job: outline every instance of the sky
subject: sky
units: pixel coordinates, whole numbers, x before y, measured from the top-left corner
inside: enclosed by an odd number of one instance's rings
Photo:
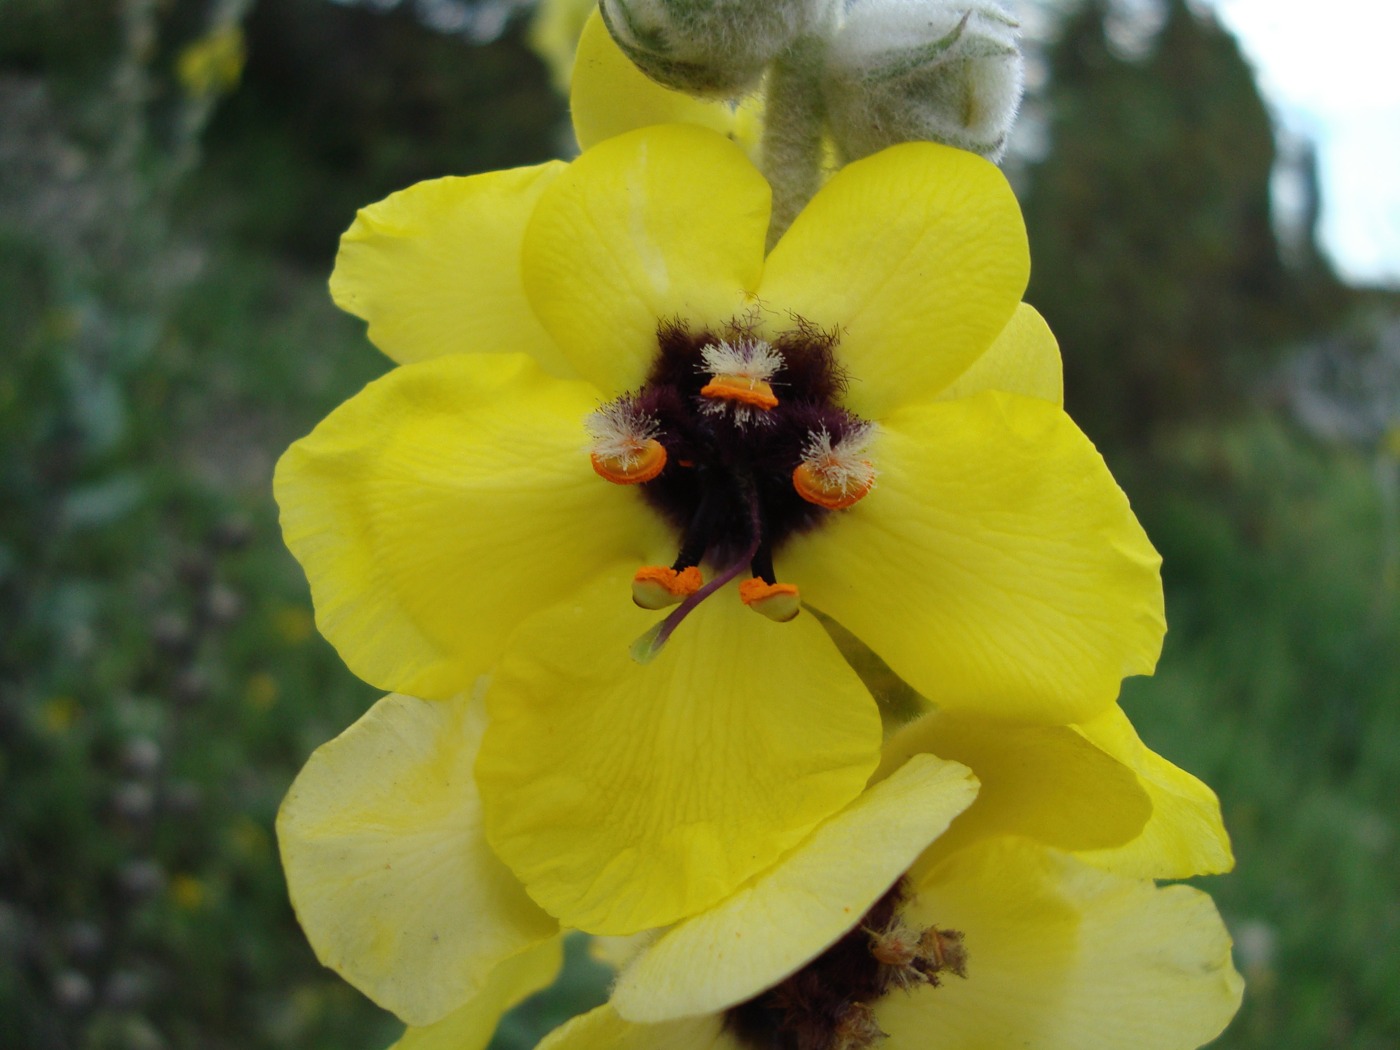
[[[1400,59],[1395,52],[1400,39],[1400,4],[1393,0],[1328,0],[1324,5],[1295,0],[1213,0],[1220,21],[1236,35],[1282,128],[1308,136],[1318,148],[1323,199],[1320,238],[1342,277],[1357,282],[1400,285]]]

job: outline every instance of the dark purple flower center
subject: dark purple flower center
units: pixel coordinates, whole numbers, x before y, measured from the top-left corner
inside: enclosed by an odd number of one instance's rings
[[[724,1021],[740,1042],[757,1050],[865,1050],[885,1038],[873,1015],[877,1001],[896,989],[908,990],[924,983],[936,988],[947,975],[966,977],[966,956],[961,932],[930,927],[916,930],[904,925],[898,917],[905,898],[903,879],[890,889],[853,928],[821,955],[771,989],[728,1010]]]
[[[730,565],[753,545],[756,519],[760,535],[752,563],[752,575],[774,583],[773,552],[787,537],[818,524],[830,511],[803,498],[793,486],[793,472],[803,460],[815,435],[826,434],[834,445],[860,434],[868,425],[837,403],[847,382],[835,359],[836,336],[801,321],[768,343],[736,321],[721,332],[693,331],[677,320],[660,325],[657,335],[659,352],[644,386],[620,399],[640,417],[654,424],[654,437],[666,449],[667,464],[658,476],[639,487],[646,501],[676,528],[681,538],[674,567],[677,571],[706,562],[717,568]],[[723,348],[718,360],[757,358],[777,403],[770,409],[701,393],[714,382],[715,348]]]

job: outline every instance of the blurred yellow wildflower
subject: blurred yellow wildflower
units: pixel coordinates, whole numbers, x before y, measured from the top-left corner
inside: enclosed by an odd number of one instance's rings
[[[52,734],[64,734],[75,725],[81,714],[81,706],[72,696],[61,695],[49,698],[39,706],[39,719],[42,726]]]
[[[233,24],[221,26],[184,47],[179,54],[176,63],[177,77],[189,96],[200,98],[228,93],[238,84],[246,59],[245,39],[241,26]]]
[[[170,894],[177,907],[186,911],[194,911],[200,909],[206,901],[207,893],[204,884],[198,877],[185,873],[178,873],[171,879]]]
[[[1384,454],[1400,462],[1400,422],[1396,422],[1386,429],[1381,439],[1380,446]]]
[[[266,672],[256,672],[249,677],[246,689],[246,696],[249,704],[257,710],[267,710],[277,703],[280,693],[280,687],[275,677]]]
[[[263,825],[247,816],[241,815],[232,823],[227,832],[228,842],[235,855],[244,858],[261,858],[269,848],[269,836]]]
[[[589,17],[597,8],[597,0],[539,0],[527,33],[527,42],[545,64],[557,89],[563,94],[568,93],[580,36]]]
[[[309,641],[314,634],[315,624],[311,612],[302,605],[288,605],[277,608],[272,614],[274,629],[282,641],[289,645],[299,645]]]

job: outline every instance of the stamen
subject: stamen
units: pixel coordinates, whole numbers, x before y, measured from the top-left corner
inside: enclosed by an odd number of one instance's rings
[[[866,928],[866,932],[870,937],[870,952],[877,962],[898,972],[895,978],[903,985],[908,981],[903,973],[919,955],[919,943],[920,935],[896,920],[882,932]]]
[[[701,396],[715,400],[732,401],[767,412],[779,404],[770,384],[766,381],[728,374],[716,374],[700,391]]]
[[[861,1001],[844,1005],[832,1031],[831,1047],[835,1050],[862,1050],[875,1046],[889,1036],[881,1029],[876,1021],[873,1008]]]
[[[881,932],[863,926],[870,939],[870,952],[894,983],[907,990],[912,985],[923,983],[936,987],[941,983],[940,975],[946,972],[966,979],[966,950],[963,945],[963,933],[953,930],[941,930],[933,925],[917,932],[895,918]]]
[[[897,989],[910,991],[924,984],[936,987],[947,972],[966,977],[966,953],[962,948],[962,935],[955,931],[912,927],[901,920],[906,884],[902,878],[870,908],[854,927],[799,970],[757,996],[726,1011],[726,1027],[739,1045],[767,1050],[873,1050],[887,1038],[874,1017],[879,1004]]]
[[[873,486],[877,473],[872,463],[863,457],[868,449],[874,428],[866,424],[854,429],[835,443],[825,427],[811,435],[803,452],[803,459],[793,471],[792,480],[795,490],[807,502],[832,510],[850,507],[866,495]]]
[[[800,611],[800,600],[798,587],[793,584],[768,582],[759,577],[754,577],[740,584],[740,598],[744,605],[776,622],[788,622],[797,616]]]
[[[590,457],[594,471],[607,480],[616,484],[639,484],[656,478],[666,466],[667,456],[665,448],[656,438],[658,427],[655,421],[640,412],[625,398],[603,406],[589,415],[585,421],[585,426],[594,442]]]
[[[967,953],[962,932],[954,930],[944,930],[932,925],[923,931],[919,943],[921,956],[929,965],[928,977],[931,983],[938,983],[932,978],[936,972],[945,970],[966,980]]]
[[[756,542],[751,549],[731,565],[718,574],[707,584],[684,600],[674,611],[635,640],[628,651],[637,663],[647,664],[656,657],[684,618],[707,598],[736,577],[744,570],[757,546]]]
[[[760,548],[763,536],[762,517],[757,497],[750,484],[744,488],[749,510],[750,543],[747,549],[730,565],[714,576],[711,581],[690,595],[664,619],[637,638],[629,649],[631,657],[640,664],[648,663],[656,657],[679,625],[700,603],[736,577],[750,564]]]
[[[700,589],[704,582],[698,567],[692,565],[679,571],[668,566],[642,566],[634,576],[632,587],[634,603],[645,609],[658,610],[680,602]]]
[[[783,365],[783,357],[770,344],[761,340],[741,340],[734,343],[723,340],[706,345],[701,351],[702,369],[710,374],[711,380],[700,391],[701,396],[713,400],[728,401],[766,412],[777,406],[779,402],[773,391],[770,380]]]
[[[725,375],[755,380],[769,381],[783,367],[783,356],[766,341],[755,339],[742,339],[735,342],[721,340],[707,344],[701,350],[702,370],[712,375]]]
[[[589,420],[594,470],[612,482],[637,485],[644,501],[681,533],[678,554],[669,567],[645,566],[632,581],[636,604],[665,613],[664,618],[635,642],[631,653],[642,663],[654,658],[686,615],[731,580],[738,582],[741,601],[776,622],[791,619],[802,608],[797,586],[778,581],[772,556],[792,535],[821,523],[829,510],[848,507],[868,492],[875,478],[874,466],[863,455],[872,428],[839,404],[846,384],[834,352],[838,337],[799,318],[770,342],[758,336],[758,318],[745,316],[715,329],[691,330],[679,319],[658,323],[656,358],[642,386],[597,410]],[[719,573],[704,584],[700,566],[707,561]]]

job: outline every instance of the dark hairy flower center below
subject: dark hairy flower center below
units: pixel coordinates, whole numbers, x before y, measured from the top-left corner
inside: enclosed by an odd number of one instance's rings
[[[738,1041],[755,1050],[867,1050],[885,1038],[876,1021],[873,1008],[885,995],[926,985],[937,987],[948,974],[965,979],[967,958],[961,932],[931,927],[917,930],[904,925],[899,916],[906,895],[903,879],[883,895],[854,927],[815,959],[777,985],[726,1012],[725,1024]]]

